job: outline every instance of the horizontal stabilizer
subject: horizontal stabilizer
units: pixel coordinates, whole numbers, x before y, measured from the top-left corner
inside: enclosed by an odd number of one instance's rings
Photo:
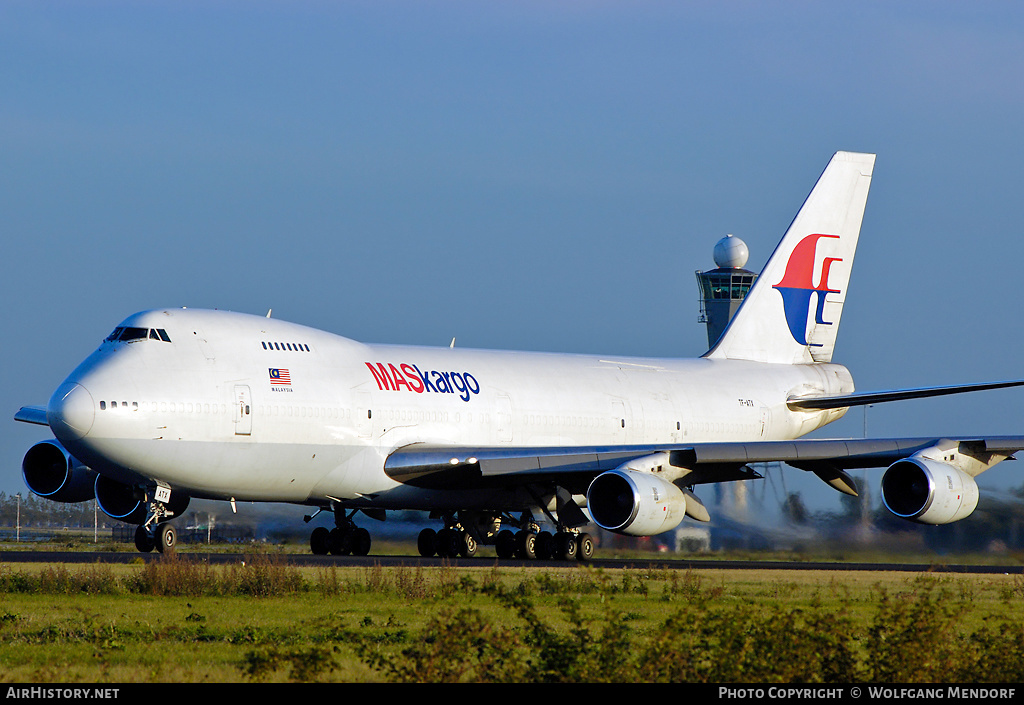
[[[27,423],[49,426],[47,418],[47,411],[45,407],[22,407],[15,415],[15,420]]]
[[[822,410],[843,408],[901,400],[923,398],[1019,386],[1024,385],[1024,380],[1009,381],[964,385],[869,392],[847,395],[823,397],[792,398],[786,402],[789,408],[795,410]]]

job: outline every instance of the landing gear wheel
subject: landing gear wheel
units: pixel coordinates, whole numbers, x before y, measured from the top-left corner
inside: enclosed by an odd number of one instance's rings
[[[145,526],[140,524],[135,531],[134,539],[136,548],[141,552],[146,553],[152,552],[155,547],[155,542],[153,538],[149,533]]]
[[[371,546],[371,537],[369,531],[364,528],[358,528],[353,532],[352,549],[353,555],[361,556],[365,556],[369,554]]]
[[[175,529],[171,524],[165,523],[158,526],[156,533],[156,546],[159,552],[164,554],[173,552],[175,548],[177,538]]]
[[[555,536],[556,548],[556,554],[560,559],[570,561],[576,559],[578,548],[575,536],[567,532],[560,532]]]
[[[435,544],[436,552],[439,557],[446,558],[454,558],[458,556],[459,552],[459,539],[458,532],[450,528],[444,528],[437,533]]]
[[[505,529],[500,531],[496,537],[495,544],[496,553],[499,558],[506,559],[514,556],[516,548],[516,538],[512,531]]]
[[[352,533],[337,526],[329,532],[329,549],[331,554],[336,555],[349,555],[352,551]]]
[[[554,555],[554,542],[553,535],[547,531],[542,531],[537,535],[536,542],[536,557],[541,560],[551,560]]]
[[[329,553],[330,532],[326,527],[317,527],[311,532],[310,539],[310,546],[311,550],[314,555],[325,555]]]
[[[467,531],[461,531],[459,537],[459,554],[465,558],[472,558],[476,553],[478,549],[478,544],[474,537]]]
[[[591,535],[586,533],[582,533],[578,537],[576,542],[578,547],[578,552],[577,556],[578,560],[585,562],[591,560],[595,551],[595,547],[593,539]]]
[[[418,550],[421,556],[426,557],[433,557],[436,553],[436,538],[437,532],[430,528],[425,528],[418,534],[417,544]]]
[[[536,558],[536,544],[537,534],[531,531],[521,531],[516,536],[516,557],[529,560]]]

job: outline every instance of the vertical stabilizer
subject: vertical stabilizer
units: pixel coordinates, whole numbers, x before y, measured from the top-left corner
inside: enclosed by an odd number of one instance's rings
[[[737,359],[782,363],[831,362],[875,161],[875,154],[839,152],[834,155],[719,341],[704,357],[715,359]]]

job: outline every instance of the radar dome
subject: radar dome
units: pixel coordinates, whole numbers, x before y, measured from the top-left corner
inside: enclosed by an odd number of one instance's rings
[[[713,256],[716,264],[719,268],[742,268],[746,263],[749,256],[749,252],[745,243],[740,239],[730,234],[718,241],[714,248]]]

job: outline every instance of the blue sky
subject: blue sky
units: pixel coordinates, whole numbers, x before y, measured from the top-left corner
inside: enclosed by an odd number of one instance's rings
[[[705,352],[694,271],[712,267],[712,245],[728,232],[744,239],[759,270],[834,150],[876,151],[878,159],[836,355],[864,390],[1023,377],[1019,282],[1024,96],[1024,8],[1019,3],[500,2],[13,2],[0,3],[0,234],[4,377],[0,397],[9,419],[21,405],[44,404],[61,379],[126,315],[146,308],[181,305],[267,313],[367,341],[475,347],[691,357]],[[872,436],[1024,432],[1024,390],[874,407],[866,419]],[[20,457],[47,429],[0,422],[0,491],[21,492]],[[983,476],[997,486],[1024,484],[1011,462]],[[865,417],[855,410],[828,434],[861,436]]]

